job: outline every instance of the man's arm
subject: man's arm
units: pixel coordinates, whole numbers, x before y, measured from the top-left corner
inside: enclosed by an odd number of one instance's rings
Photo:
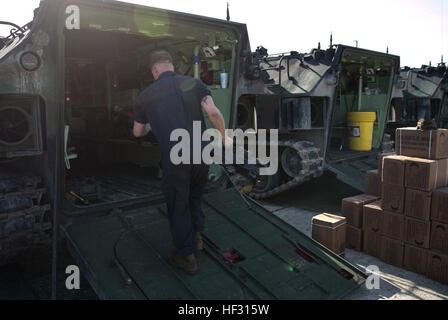
[[[133,133],[135,137],[139,138],[141,137],[145,137],[151,130],[151,128],[149,124],[143,124],[136,121],[134,121]]]
[[[213,99],[209,94],[202,99],[201,104],[214,128],[220,132],[222,139],[223,145],[227,148],[233,146],[233,140],[228,137],[225,132],[225,122],[222,114],[219,109],[215,105]]]
[[[139,96],[134,107],[134,120],[133,133],[135,137],[139,138],[143,137],[147,135],[151,129],[145,110],[144,103],[142,102],[142,98]]]

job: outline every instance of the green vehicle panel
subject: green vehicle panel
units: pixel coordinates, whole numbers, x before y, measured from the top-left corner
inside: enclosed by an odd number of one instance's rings
[[[171,267],[164,258],[172,248],[166,238],[169,233],[169,223],[166,217],[166,207],[162,204],[126,210],[116,210],[114,214],[95,219],[83,219],[64,227],[73,251],[90,282],[100,298],[109,299],[191,299],[244,300],[261,299],[265,300],[320,299],[340,299],[364,282],[365,275],[360,271],[281,220],[250,199],[243,200],[237,190],[231,189],[227,191],[207,194],[204,201],[204,208],[207,219],[205,235],[205,251],[197,255],[200,272],[193,278]],[[137,285],[124,286],[131,282]]]
[[[209,228],[206,232],[206,251],[200,258],[201,271],[198,276],[188,278],[170,268],[166,261],[169,233],[157,170],[160,154],[158,143],[151,137],[137,140],[131,136],[132,112],[136,95],[153,81],[147,62],[151,50],[163,48],[172,52],[177,72],[201,78],[208,86],[230,129],[238,127],[238,103],[241,97],[265,92],[264,83],[255,75],[246,25],[176,12],[113,1],[75,1],[43,0],[32,22],[15,30],[0,42],[0,179],[0,217],[6,218],[7,224],[0,223],[0,265],[16,254],[48,243],[61,226],[79,265],[100,298],[115,299],[173,298],[226,299],[282,299],[341,298],[364,281],[365,275],[356,268],[291,227],[233,189],[224,188],[229,182],[220,167],[214,166],[211,171],[205,207],[209,218]],[[225,90],[220,86],[219,77],[222,71],[229,73],[229,86]]]
[[[420,68],[413,68],[405,67],[401,69],[399,81],[402,83],[401,87],[394,91],[391,111],[388,118],[388,123],[386,132],[391,135],[394,141],[396,128],[416,126],[419,118],[424,117],[428,119],[435,119],[441,127],[446,127],[444,106],[448,92],[448,73],[445,63],[440,63],[437,67],[425,66],[425,65]],[[421,112],[427,110],[426,114]]]
[[[445,128],[448,129],[448,94],[445,94],[443,101],[443,103],[440,118],[440,124],[439,124],[441,128]]]

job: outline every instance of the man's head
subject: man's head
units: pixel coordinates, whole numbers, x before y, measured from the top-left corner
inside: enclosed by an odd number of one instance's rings
[[[165,50],[159,50],[154,52],[151,54],[150,63],[151,69],[155,80],[157,80],[161,74],[167,71],[174,71],[173,61],[171,56],[170,53]]]

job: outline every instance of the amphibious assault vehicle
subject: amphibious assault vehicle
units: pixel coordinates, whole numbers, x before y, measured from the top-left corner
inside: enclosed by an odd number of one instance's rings
[[[253,65],[246,25],[187,14],[112,1],[72,0],[42,0],[32,22],[23,27],[13,25],[11,33],[1,40],[0,53],[0,264],[16,253],[46,244],[52,235],[53,267],[57,257],[57,235],[65,236],[71,253],[100,299],[340,299],[365,281],[366,274],[274,216],[248,197],[242,195],[234,188],[220,188],[226,178],[220,167],[214,166],[210,172],[210,192],[205,196],[204,207],[207,218],[207,228],[204,234],[205,251],[198,255],[200,272],[192,278],[172,268],[167,260],[171,245],[168,221],[157,174],[160,151],[154,139],[137,139],[131,136],[132,112],[136,95],[153,81],[148,62],[150,51],[163,47],[173,53],[177,72],[201,78],[208,85],[230,128],[236,128],[242,120],[240,102],[263,96],[266,87],[257,75],[258,67]],[[373,54],[366,64],[378,69],[378,85],[386,101],[389,87],[397,59]],[[327,107],[333,103],[322,94],[313,110],[310,126],[325,126]],[[314,70],[319,53],[315,53],[316,61],[305,58],[307,78],[321,78],[330,65]],[[219,74],[224,71],[229,74],[229,86],[223,89],[219,83]],[[344,58],[350,63],[348,52],[352,52],[356,64],[362,59],[347,48]],[[265,102],[258,114],[265,117],[270,113]],[[325,75],[329,88],[337,83]],[[267,127],[269,123],[261,121],[259,125]],[[327,73],[336,76],[336,69]],[[355,98],[346,96],[348,103]],[[324,142],[325,129],[320,138]]]
[[[446,65],[442,62],[437,67],[424,65],[420,68],[413,68],[405,67],[400,70],[400,77],[401,87],[394,91],[392,102],[392,107],[389,116],[386,133],[391,135],[393,142],[395,139],[395,129],[401,127],[415,127],[418,120],[423,119],[430,120],[434,119],[441,128],[448,128],[448,73]]]
[[[397,84],[400,63],[398,56],[342,45],[331,45],[329,49],[323,51],[320,47],[306,54],[296,52],[268,55],[266,48],[259,47],[253,55],[254,61],[260,67],[265,89],[263,94],[245,95],[238,100],[238,126],[243,128],[266,129],[279,129],[279,161],[281,169],[276,175],[262,177],[249,194],[256,199],[271,197],[306,181],[320,176],[327,169],[335,172],[340,179],[360,190],[364,189],[364,171],[377,168],[377,154],[382,148],[383,137],[393,91]],[[373,130],[372,152],[351,151],[348,146],[349,132],[347,125],[347,112],[376,112],[376,119]]]

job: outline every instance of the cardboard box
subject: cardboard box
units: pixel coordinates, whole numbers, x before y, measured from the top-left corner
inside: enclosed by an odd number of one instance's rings
[[[427,274],[429,250],[412,246],[405,243],[404,264],[404,268],[407,270],[418,273],[423,275]]]
[[[404,241],[405,235],[405,219],[404,215],[384,211],[383,216],[382,230],[381,235],[397,240]]]
[[[389,237],[382,236],[381,243],[381,260],[389,264],[399,267],[403,267],[404,257],[404,242],[398,240],[387,238]]]
[[[381,234],[382,231],[383,217],[382,200],[375,202],[364,206],[363,229],[370,232],[377,233]]]
[[[405,187],[425,191],[433,191],[439,188],[446,187],[448,184],[448,159],[438,160],[430,160],[424,159],[410,158],[406,160]]]
[[[394,155],[390,156],[383,157],[383,166],[382,177],[381,182],[392,185],[404,186],[405,180],[405,173],[406,161],[409,157]]]
[[[346,232],[347,230],[346,239],[346,246],[347,248],[361,252],[363,249],[363,244],[362,246],[363,240],[363,230],[354,227],[349,225],[347,225],[347,227]]]
[[[448,224],[441,223],[433,221],[431,227],[431,235],[430,248],[439,250],[443,252],[448,253]]]
[[[325,213],[319,215],[312,218],[312,238],[336,254],[340,254],[344,253],[346,245],[346,219],[343,217]]]
[[[411,218],[405,218],[405,242],[411,245],[424,248],[429,249],[430,245],[430,239],[431,221],[424,221]]]
[[[402,155],[436,160],[448,158],[448,130],[444,129],[422,131],[415,128],[399,128],[396,132],[396,142],[395,147],[397,154]]]
[[[427,276],[432,279],[445,284],[448,284],[448,255],[444,254],[432,250],[428,252],[428,257]]]
[[[431,213],[431,220],[447,223],[448,223],[448,188],[443,188],[435,191],[432,196]]]
[[[405,188],[402,186],[392,185],[384,183],[382,185],[382,208],[386,211],[403,214],[404,213],[405,195]]]
[[[375,196],[380,197],[381,195],[381,181],[379,175],[378,170],[372,170],[366,172],[365,191],[366,194]]]
[[[363,244],[363,249],[365,253],[371,256],[376,257],[381,259],[381,245],[382,237],[380,234],[368,231],[364,231]]]
[[[431,213],[431,203],[432,193],[418,190],[411,189],[407,189],[405,199],[405,216],[411,217],[422,220],[429,220]]]
[[[346,198],[342,200],[342,215],[347,218],[347,223],[352,226],[361,229],[363,221],[363,206],[370,203],[377,201],[380,197],[369,195],[363,194],[357,196]]]
[[[393,152],[389,152],[391,153],[383,153],[378,155],[378,171],[381,182],[382,181],[383,163],[384,156],[385,157],[395,155],[397,155]]]

